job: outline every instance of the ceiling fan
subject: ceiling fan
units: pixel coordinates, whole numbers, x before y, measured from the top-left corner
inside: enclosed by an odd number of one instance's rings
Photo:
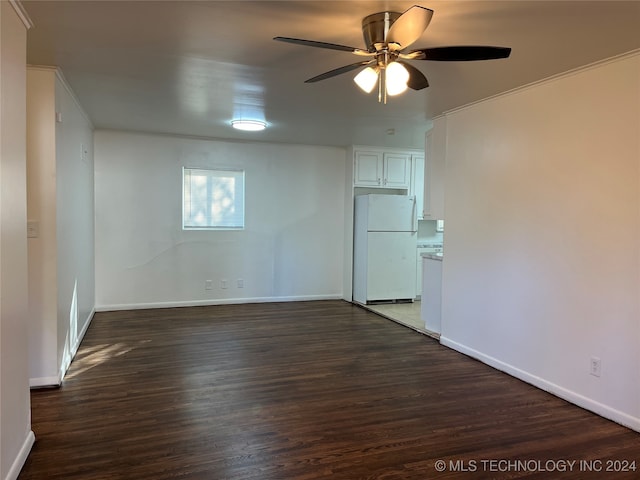
[[[402,13],[385,11],[366,16],[362,21],[362,28],[366,49],[359,48],[324,42],[277,36],[274,40],[306,46],[349,52],[359,56],[371,58],[335,69],[306,80],[305,83],[313,83],[365,67],[354,79],[357,85],[368,94],[378,85],[378,101],[386,103],[388,95],[392,96],[402,93],[408,88],[418,91],[429,86],[427,79],[423,73],[406,60],[459,61],[470,61],[508,58],[512,49],[507,47],[485,46],[451,46],[406,50],[409,46],[418,40],[429,24],[433,15],[433,10],[415,5]]]

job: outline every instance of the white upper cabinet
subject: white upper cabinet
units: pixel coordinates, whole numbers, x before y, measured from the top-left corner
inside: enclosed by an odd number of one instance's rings
[[[354,151],[354,186],[373,187],[378,187],[382,186],[383,169],[382,152],[370,151]]]
[[[374,150],[366,150],[354,149],[354,186],[359,187],[389,188],[400,189],[409,189],[411,182],[411,154],[404,152],[389,152]]]
[[[383,153],[383,186],[386,188],[409,188],[411,180],[411,155],[406,153]]]
[[[424,207],[423,218],[432,220],[439,219],[444,219],[444,185],[446,154],[447,145],[446,136],[446,117],[439,117],[433,120],[433,128],[426,134],[425,143],[426,141],[425,150],[426,154],[424,172]]]

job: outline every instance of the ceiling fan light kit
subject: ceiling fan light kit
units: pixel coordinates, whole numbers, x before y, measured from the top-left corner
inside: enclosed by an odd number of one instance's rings
[[[470,61],[509,58],[511,49],[507,47],[479,46],[455,46],[415,49],[406,51],[409,46],[419,39],[428,26],[433,15],[433,10],[415,5],[403,13],[393,12],[380,12],[366,16],[362,21],[362,28],[366,49],[324,42],[286,37],[274,37],[274,40],[314,47],[349,52],[358,56],[373,57],[369,60],[358,62],[329,71],[306,80],[305,83],[313,83],[364,67],[354,78],[355,83],[366,93],[370,93],[378,84],[378,102],[386,103],[387,95],[392,96],[403,93],[408,88],[419,90],[426,88],[429,84],[423,73],[406,60],[459,61]]]
[[[397,62],[391,62],[386,66],[385,73],[385,81],[386,93],[391,96],[397,95],[406,91],[408,87],[407,83],[409,79],[409,73],[403,65]]]
[[[379,101],[386,103],[386,95],[394,96],[402,93],[407,90],[410,76],[409,71],[401,64],[397,62],[391,62],[386,65],[371,67],[367,67],[354,77],[354,82],[366,93],[371,93],[378,84],[378,93]]]
[[[378,76],[379,72],[377,67],[367,67],[364,69],[354,77],[354,82],[366,93],[371,93],[375,87],[378,81]]]

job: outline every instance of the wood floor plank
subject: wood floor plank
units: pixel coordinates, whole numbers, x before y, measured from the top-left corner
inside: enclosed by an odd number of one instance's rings
[[[97,313],[60,390],[32,390],[32,422],[37,441],[18,479],[100,480],[105,479],[165,480],[414,479],[485,478],[640,479],[640,434],[595,415],[442,346],[434,340],[344,301],[231,305]],[[579,461],[606,468],[606,461],[636,462],[636,472],[586,472]],[[541,471],[533,462],[577,462],[570,471]],[[494,471],[489,461],[529,461],[528,467]],[[437,460],[445,461],[445,471],[437,471]]]

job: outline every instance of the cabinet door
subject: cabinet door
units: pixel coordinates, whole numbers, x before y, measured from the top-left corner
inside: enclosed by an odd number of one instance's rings
[[[356,151],[354,155],[354,186],[367,187],[377,187],[382,186],[383,168],[382,152]]]
[[[411,170],[410,154],[396,153],[384,153],[384,175],[383,186],[389,188],[409,188],[410,184],[410,168]]]

